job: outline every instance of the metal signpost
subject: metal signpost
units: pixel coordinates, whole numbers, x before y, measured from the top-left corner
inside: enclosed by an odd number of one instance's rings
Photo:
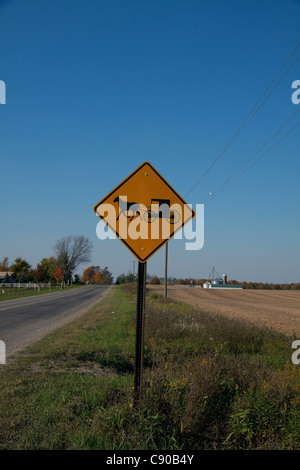
[[[146,281],[146,261],[172,238],[182,227],[194,217],[195,213],[149,162],[144,162],[94,207],[94,212],[116,235],[138,260],[136,327],[135,368],[134,375],[134,404],[137,405],[141,399],[142,391],[143,356],[143,346],[145,313]]]
[[[135,358],[134,391],[134,405],[136,406],[141,399],[142,391],[142,383],[143,361],[143,353],[144,333],[145,311],[145,296],[146,292],[145,287],[146,263],[139,262],[138,265],[137,293],[136,323],[136,337],[135,354]]]
[[[164,297],[167,298],[167,274],[168,256],[168,243],[166,243],[165,248],[165,268],[164,285]]]

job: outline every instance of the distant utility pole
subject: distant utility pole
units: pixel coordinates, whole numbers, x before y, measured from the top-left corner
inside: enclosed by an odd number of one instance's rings
[[[136,260],[132,261],[133,265],[133,279],[135,276],[135,261]]]
[[[165,246],[165,269],[164,286],[164,298],[167,298],[167,272],[168,254],[168,241]]]

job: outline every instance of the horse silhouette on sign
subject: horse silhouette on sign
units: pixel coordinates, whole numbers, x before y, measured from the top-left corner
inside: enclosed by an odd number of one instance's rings
[[[119,214],[116,220],[118,220],[121,214],[124,214],[125,217],[130,218],[130,221],[132,221],[134,217],[138,215],[142,220],[142,218],[140,212],[140,204],[135,202],[129,202],[122,200],[118,195],[114,200],[114,202],[118,202],[119,208]],[[132,211],[132,215],[128,215],[129,210],[131,213]]]

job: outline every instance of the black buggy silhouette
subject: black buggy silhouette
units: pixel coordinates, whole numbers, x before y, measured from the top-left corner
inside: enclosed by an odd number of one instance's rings
[[[158,211],[159,212],[155,212],[152,208],[144,212],[143,217],[146,222],[151,223],[155,221],[157,217],[166,219],[171,224],[177,224],[180,220],[180,213],[176,210],[170,210],[170,200],[164,199],[159,199],[151,199],[151,206],[154,204],[159,206]]]
[[[135,202],[128,202],[122,199],[118,195],[114,200],[114,202],[118,202],[119,208],[119,213],[117,219],[118,220],[122,214],[131,220],[137,216],[139,216],[142,220],[142,212],[144,220],[148,223],[152,223],[158,218],[162,219],[166,219],[170,224],[175,224],[179,222],[181,217],[179,212],[176,210],[170,210],[170,200],[166,199],[159,199],[157,198],[151,199],[151,208],[144,210],[139,203]],[[152,209],[152,204],[158,205],[158,212]],[[128,212],[131,212],[131,215],[128,215]]]

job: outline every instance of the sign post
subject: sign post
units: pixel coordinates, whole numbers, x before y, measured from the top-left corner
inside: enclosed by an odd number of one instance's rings
[[[144,328],[145,316],[145,296],[146,292],[145,287],[146,267],[146,263],[138,262],[137,297],[136,320],[136,333],[135,356],[134,381],[134,406],[137,406],[141,399],[142,391],[143,359]]]
[[[167,298],[167,274],[168,256],[168,243],[166,243],[165,248],[165,268],[164,285],[164,298]]]
[[[136,329],[135,363],[134,382],[134,402],[136,406],[140,402],[142,393],[143,351],[145,299],[146,289],[146,261],[166,243],[166,264],[167,262],[167,242],[188,222],[195,216],[195,212],[149,162],[144,162],[104,198],[94,206],[94,212],[131,252],[138,261]],[[167,271],[165,271],[165,297],[167,294]]]

